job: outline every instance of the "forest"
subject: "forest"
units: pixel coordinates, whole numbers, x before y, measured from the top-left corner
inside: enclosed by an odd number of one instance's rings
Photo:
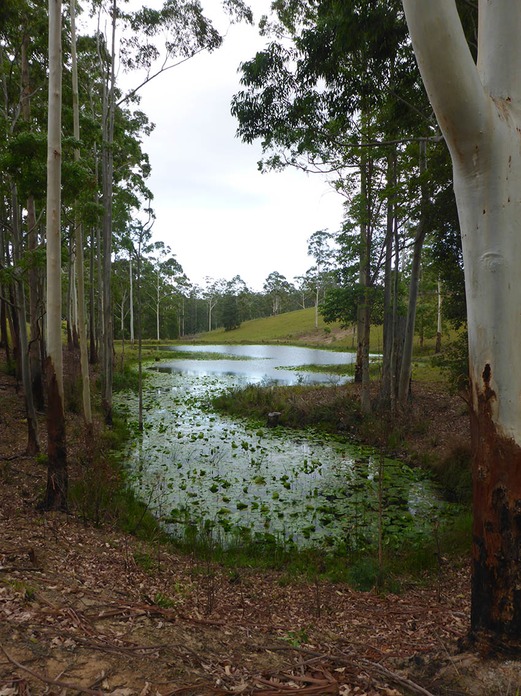
[[[479,1],[445,0],[420,11],[414,1],[275,0],[258,25],[267,47],[240,63],[241,86],[230,105],[242,143],[262,143],[260,170],[267,174],[289,168],[324,177],[343,202],[344,217],[337,230],[317,230],[306,240],[310,269],[290,280],[274,269],[256,292],[238,275],[192,283],[174,249],[153,237],[155,217],[146,140],[153,127],[141,105],[140,89],[181,62],[218,49],[225,40],[198,1],[170,0],[152,7],[97,1],[76,8],[75,1],[4,0],[0,6],[0,65],[2,88],[0,287],[1,408],[4,550],[3,612],[1,694],[33,693],[179,693],[430,694],[431,679],[436,693],[517,693],[521,670],[497,658],[518,655],[521,648],[520,546],[521,376],[515,351],[521,334],[517,274],[520,180],[518,50],[507,50],[521,28],[521,8]],[[252,397],[278,418],[291,405],[294,421],[317,424],[326,410],[343,423],[338,432],[417,462],[431,446],[464,444],[463,467],[472,478],[472,532],[465,562],[443,556],[441,522],[432,522],[438,577],[410,587],[405,601],[386,594],[378,576],[370,599],[325,574],[328,561],[315,558],[303,585],[287,582],[274,565],[261,580],[250,567],[230,570],[216,559],[212,538],[198,551],[175,548],[132,487],[124,460],[129,442],[146,443],[147,366],[165,359],[160,342],[209,340],[201,334],[221,328],[230,344],[243,324],[300,310],[313,316],[312,325],[292,339],[325,345],[349,335],[354,352],[352,384],[337,390],[284,391],[282,407],[272,385]],[[442,386],[416,387],[416,357],[432,350],[445,370]],[[219,10],[229,23],[254,23],[253,11],[244,0],[222,0]],[[379,487],[377,509],[380,571],[384,553],[385,492]],[[435,633],[461,669],[445,679]],[[230,392],[241,417],[253,411],[246,392]],[[139,415],[135,420],[117,394],[137,392]],[[346,617],[362,631],[360,641],[341,642]],[[32,642],[52,651],[31,671]],[[142,663],[147,654],[158,660],[160,679]],[[492,655],[494,687],[480,670]],[[171,649],[165,657],[159,630],[166,625]],[[471,418],[463,427],[456,403],[465,403]],[[135,78],[132,88],[121,87],[120,72]],[[353,546],[347,563],[365,563]],[[110,652],[119,655],[117,668],[103,661]],[[72,573],[65,586],[58,574],[69,565]],[[59,672],[50,660],[53,648],[60,652]],[[127,639],[119,621],[132,624],[132,638]],[[184,663],[178,674],[168,668],[178,657]],[[141,673],[132,675],[132,659],[139,657]],[[473,677],[482,684],[482,691],[470,691]],[[256,631],[258,646],[244,637]],[[378,369],[373,365],[378,332]],[[112,584],[114,593],[95,598]],[[252,447],[244,439],[235,449]]]

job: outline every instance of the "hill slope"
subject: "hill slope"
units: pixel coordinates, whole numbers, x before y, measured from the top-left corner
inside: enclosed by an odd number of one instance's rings
[[[196,340],[205,343],[257,343],[272,342],[318,344],[346,349],[355,348],[352,329],[345,330],[341,328],[339,324],[327,325],[320,316],[317,329],[315,326],[315,308],[309,308],[244,322],[239,328],[231,331],[220,329],[197,335]]]

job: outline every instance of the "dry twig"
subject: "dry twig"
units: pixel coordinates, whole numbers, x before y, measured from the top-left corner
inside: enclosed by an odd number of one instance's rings
[[[30,669],[18,662],[7,653],[4,647],[0,644],[0,648],[10,663],[14,665],[19,669],[26,672],[38,680],[46,684],[61,687],[65,689],[69,689],[92,696],[103,696],[102,692],[98,690],[94,690],[77,685],[53,679],[47,678]]]

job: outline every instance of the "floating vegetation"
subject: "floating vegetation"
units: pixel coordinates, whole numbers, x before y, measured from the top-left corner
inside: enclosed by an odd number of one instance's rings
[[[310,429],[299,433],[281,428],[262,427],[214,413],[209,405],[213,397],[236,385],[233,375],[197,375],[165,372],[152,374],[146,384],[145,432],[129,456],[134,486],[141,498],[157,511],[172,510],[170,516],[161,515],[172,534],[182,536],[187,526],[210,530],[221,543],[238,538],[262,539],[269,534],[285,545],[310,546],[343,553],[374,548],[379,541],[390,548],[413,544],[419,545],[439,521],[456,509],[440,501],[433,486],[424,473],[394,460],[381,458],[377,453]],[[137,412],[131,396],[125,394],[125,402]]]

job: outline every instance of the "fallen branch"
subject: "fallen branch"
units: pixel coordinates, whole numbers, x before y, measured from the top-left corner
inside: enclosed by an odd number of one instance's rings
[[[327,654],[320,653],[307,649],[289,645],[287,646],[275,646],[269,649],[276,650],[293,650],[297,652],[344,665],[351,667],[363,667],[367,670],[375,671],[390,681],[406,688],[410,691],[421,696],[436,696],[414,682],[388,669],[377,663],[361,658],[349,657],[345,655]]]
[[[26,672],[38,680],[46,684],[57,686],[93,696],[103,696],[102,692],[98,690],[94,690],[77,685],[48,678],[41,675],[18,662],[7,653],[4,647],[0,644],[0,648],[6,657],[8,661],[19,669]]]
[[[359,663],[367,667],[366,668],[374,670],[386,677],[389,680],[421,696],[435,696],[434,694],[408,679],[398,674],[391,671],[379,664],[360,658]]]

